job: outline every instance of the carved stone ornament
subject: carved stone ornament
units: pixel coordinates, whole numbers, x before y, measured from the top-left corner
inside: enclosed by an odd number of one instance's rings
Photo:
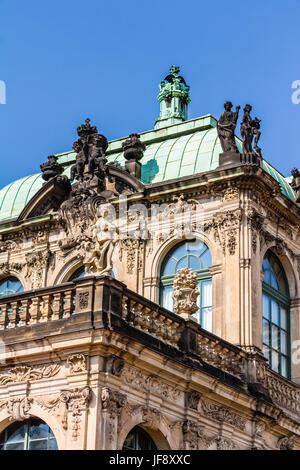
[[[204,415],[220,422],[224,422],[230,424],[235,427],[241,430],[245,430],[246,423],[246,419],[241,417],[227,408],[222,406],[215,405],[211,403],[206,402],[203,400],[201,400],[201,405],[202,411]]]
[[[174,307],[174,311],[179,315],[186,317],[192,315],[198,311],[197,299],[200,294],[199,292],[197,276],[196,272],[189,268],[183,268],[178,271],[174,279],[174,284],[173,286],[174,290],[172,296],[175,302]]]
[[[88,371],[87,370],[87,356],[81,353],[77,353],[79,354],[73,354],[68,357],[67,361],[70,368],[70,373],[73,374],[79,373]]]
[[[106,371],[109,373],[118,377],[120,377],[124,367],[124,360],[116,356],[111,356],[106,359]]]
[[[200,401],[201,396],[200,393],[197,392],[193,390],[186,392],[185,397],[185,403],[186,407],[191,409],[198,410],[198,406]]]
[[[77,388],[70,390],[63,390],[58,397],[48,402],[41,402],[40,405],[44,408],[48,410],[56,411],[58,407],[63,406],[63,413],[62,424],[64,429],[67,430],[68,428],[68,412],[70,412],[72,419],[72,436],[73,440],[77,440],[80,434],[80,426],[82,415],[88,408],[90,400],[92,395],[90,387],[86,386],[82,388]]]
[[[2,402],[0,402],[0,409],[6,408],[7,412],[9,416],[9,420],[12,421],[16,420],[19,421],[30,418],[30,410],[33,402],[32,398],[25,397],[21,398],[12,398]]]
[[[204,430],[204,426],[201,426],[197,423],[193,421],[189,420],[185,420],[182,424],[183,441],[183,445],[184,449],[189,450],[197,450],[199,447],[199,440],[202,438]]]
[[[83,310],[87,308],[88,307],[89,297],[89,292],[79,292],[79,297],[78,295],[79,301],[79,306],[80,310]]]
[[[44,366],[37,366],[39,367],[22,365],[14,367],[4,372],[0,373],[0,385],[6,385],[10,383],[27,382],[49,378],[57,375],[61,368],[61,364],[51,364]]]
[[[182,396],[182,392],[177,388],[164,382],[160,377],[153,375],[146,374],[139,369],[131,366],[125,366],[121,375],[123,381],[133,387],[136,387],[146,392],[156,393],[164,398],[169,400],[175,402],[181,401]]]
[[[242,220],[242,214],[243,214],[241,209],[234,210],[218,213],[214,216],[210,222],[205,223],[204,230],[208,232],[212,229],[214,233],[215,240],[219,242],[225,255],[227,251],[231,255],[235,254],[237,245],[237,241],[239,234],[239,227]]]
[[[23,269],[24,265],[24,263],[6,262],[4,263],[0,263],[0,276],[7,276],[13,272],[19,272]]]
[[[108,387],[104,387],[102,390],[101,394],[102,408],[103,412],[108,412],[112,418],[117,417],[118,417],[121,412],[122,408],[125,406],[127,399],[126,395],[123,394],[117,391],[109,389]]]
[[[277,446],[280,450],[294,450],[294,446],[295,444],[294,439],[294,435],[289,435],[291,436],[279,438]]]

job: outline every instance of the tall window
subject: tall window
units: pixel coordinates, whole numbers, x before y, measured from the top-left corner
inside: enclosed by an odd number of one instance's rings
[[[141,428],[137,426],[136,427],[132,429],[125,440],[122,451],[123,450],[157,450],[157,449],[154,443],[149,435]]]
[[[1,280],[0,283],[0,297],[17,293],[25,291],[24,290],[22,284],[16,277],[11,276],[9,277]]]
[[[262,269],[264,274],[263,283],[263,297],[262,301],[263,309],[263,352],[272,370],[273,370],[288,378],[290,377],[290,326],[289,311],[290,303],[288,283],[282,265],[275,255],[269,250],[264,259]]]
[[[184,268],[190,268],[197,272],[198,284],[200,295],[198,298],[198,303],[199,309],[195,316],[202,327],[208,331],[212,331],[212,284],[211,275],[208,268],[212,263],[211,254],[208,248],[203,242],[196,240],[197,241],[184,242],[174,247],[166,256],[162,264],[160,282],[160,304],[167,309],[173,311],[174,302],[172,298],[174,278],[178,270]]]
[[[57,443],[54,434],[48,425],[40,419],[33,418],[26,421],[13,423],[0,434],[0,450],[57,450]]]

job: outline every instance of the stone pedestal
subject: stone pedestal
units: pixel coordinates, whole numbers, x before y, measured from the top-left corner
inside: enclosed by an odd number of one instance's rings
[[[219,167],[217,168],[228,168],[236,166],[241,164],[241,155],[239,152],[229,151],[231,152],[226,152],[219,154]]]

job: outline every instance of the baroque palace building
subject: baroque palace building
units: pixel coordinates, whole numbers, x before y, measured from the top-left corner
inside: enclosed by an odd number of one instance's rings
[[[13,182],[0,191],[0,449],[157,449],[300,450],[300,174],[295,168],[287,179],[263,158],[259,146],[260,120],[251,118],[251,105],[234,111],[230,102],[225,103],[225,110],[218,122],[211,114],[188,121],[189,88],[174,65],[159,89],[160,113],[153,130],[108,142],[88,120],[77,129],[78,138],[69,152],[49,157],[41,167],[42,172]],[[240,125],[242,139],[235,136],[236,125]]]

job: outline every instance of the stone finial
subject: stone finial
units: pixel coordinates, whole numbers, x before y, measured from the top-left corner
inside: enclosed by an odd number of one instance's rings
[[[140,136],[135,133],[129,135],[129,138],[125,140],[122,144],[124,151],[124,157],[126,161],[125,166],[126,170],[132,175],[139,179],[141,178],[141,165],[140,161],[143,157],[143,153],[146,147],[144,143],[140,141]]]
[[[174,311],[179,315],[186,319],[191,319],[191,315],[195,314],[199,308],[197,304],[197,299],[200,293],[199,292],[197,276],[196,272],[189,268],[185,268],[178,270],[174,280],[174,291],[172,297],[175,302],[174,307]]]
[[[63,173],[64,169],[63,166],[58,163],[58,157],[54,155],[50,155],[47,162],[40,165],[40,166],[42,173],[42,177],[46,182],[55,177]]]

